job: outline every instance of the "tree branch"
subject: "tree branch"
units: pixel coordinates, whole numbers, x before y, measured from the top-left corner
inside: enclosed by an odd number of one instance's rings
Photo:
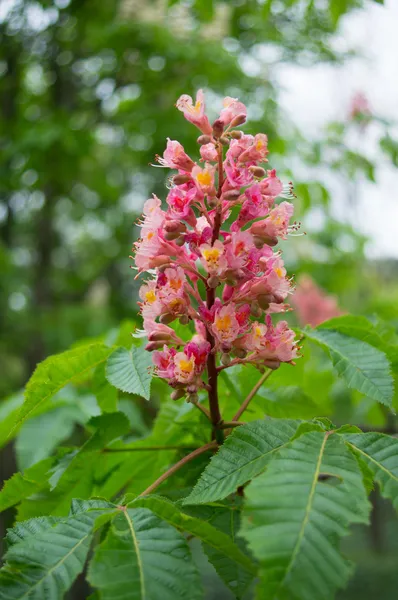
[[[250,402],[256,394],[265,381],[266,381],[273,371],[270,369],[264,373],[264,374],[253,388],[241,405],[237,412],[234,416],[232,420],[237,422],[241,416],[248,406]]]
[[[138,447],[140,446],[129,448],[104,448],[99,452],[104,453],[110,453],[131,452],[151,451],[174,450],[194,450],[198,447],[190,446],[182,446],[175,445],[177,446],[146,446]]]
[[[234,421],[224,421],[220,424],[220,428],[223,429],[227,429],[237,427],[245,424],[245,422],[238,421],[232,420]]]
[[[189,454],[184,457],[178,462],[170,468],[163,474],[140,495],[141,496],[150,494],[162,483],[181,468],[186,464],[198,456],[210,450],[217,448],[218,445],[216,441],[213,441],[195,450]]]

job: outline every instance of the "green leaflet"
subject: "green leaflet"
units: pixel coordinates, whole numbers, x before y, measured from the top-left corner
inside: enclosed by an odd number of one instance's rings
[[[105,459],[98,453],[113,440],[125,434],[129,428],[128,418],[122,413],[110,413],[92,418],[87,426],[95,427],[94,433],[79,450],[75,450],[67,454],[60,459],[49,480],[54,498],[54,504],[51,508],[51,514],[63,514],[65,507],[69,505],[72,498],[77,496],[88,497],[93,494],[93,471],[100,461]]]
[[[309,339],[317,342],[328,351],[336,371],[346,382],[348,386],[387,406],[391,406],[393,395],[393,381],[390,370],[390,364],[384,352],[367,343],[334,330],[325,328],[313,330],[306,329],[305,334]]]
[[[18,434],[15,445],[18,467],[23,470],[50,456],[59,445],[71,435],[77,422],[81,424],[83,415],[79,407],[73,404],[64,404],[66,405],[55,406],[53,410],[29,419],[24,423]],[[38,443],[38,432],[40,432],[40,443]]]
[[[83,511],[72,512],[68,518],[58,520],[53,518],[35,519],[26,523],[18,524],[14,531],[8,534],[8,539],[12,544],[5,556],[6,563],[0,572],[0,600],[21,600],[25,598],[32,600],[61,600],[83,568],[91,542],[96,520],[106,513],[111,514],[114,508],[110,503],[94,501],[85,503]]]
[[[394,345],[395,335],[391,336],[391,332],[385,331],[387,324],[381,322],[375,324],[365,317],[356,315],[344,315],[339,317],[333,318],[323,323],[316,328],[317,330],[326,329],[331,329],[343,334],[360,340],[367,343],[376,348],[384,352],[392,365],[396,365],[398,360],[398,347],[396,343]]]
[[[184,504],[199,504],[211,502],[222,499],[234,492],[239,486],[244,484],[263,471],[276,450],[288,443],[296,431],[299,424],[299,421],[270,419],[255,421],[235,429],[211,460],[199,479],[191,494],[185,499]]]
[[[116,412],[118,409],[118,391],[107,381],[105,363],[102,363],[95,369],[92,384],[92,390],[97,400],[98,405],[102,413]]]
[[[22,392],[0,401],[0,449],[6,444],[16,435],[17,431],[15,428],[12,436],[10,434],[18,414],[23,403],[23,395]]]
[[[139,497],[128,505],[132,508],[137,507],[144,507],[149,509],[155,514],[175,527],[197,537],[203,542],[207,544],[228,558],[234,561],[244,568],[247,573],[256,574],[256,569],[252,562],[236,545],[229,536],[217,530],[209,523],[181,512],[179,508],[169,501],[158,496],[149,496],[147,497]]]
[[[261,580],[257,593],[258,600],[306,600],[313,598],[324,600],[333,598],[336,590],[344,586],[351,568],[339,552],[339,538],[347,534],[349,523],[367,522],[370,507],[363,484],[362,475],[355,459],[338,435],[313,431],[303,435],[278,452],[265,473],[253,480],[246,489],[246,500],[241,534],[246,540],[251,550],[261,565]],[[330,479],[323,481],[317,480],[320,474],[329,475]]]
[[[105,361],[114,349],[101,344],[91,344],[82,346],[48,358],[37,366],[26,387],[25,394],[25,400],[18,414],[14,429],[20,426],[26,419],[32,415],[33,411],[54,395],[67,384],[72,382],[79,378],[87,376],[91,370]]]
[[[49,470],[54,460],[49,457],[25,470],[24,474],[16,473],[8,480],[4,482],[4,485],[0,493],[0,512],[17,504],[34,493],[48,487]]]
[[[382,433],[373,433],[367,433],[349,434],[343,436],[347,443],[359,456],[366,464],[373,474],[375,480],[379,484],[383,497],[390,499],[393,503],[394,507],[398,512],[398,439]]]
[[[111,527],[106,538],[96,550],[89,567],[88,578],[91,584],[99,590],[102,600],[114,600],[119,597],[125,600],[199,600],[202,596],[200,579],[192,560],[186,540],[179,532],[144,508],[127,508],[119,513],[113,520]]]
[[[143,347],[138,347],[132,346],[130,351],[124,348],[118,348],[109,358],[106,367],[106,376],[109,382],[115,387],[125,392],[136,394],[149,400],[150,396],[150,388],[152,376],[149,370],[152,365],[152,361],[150,353],[145,351]]]
[[[240,527],[242,502],[240,498],[234,498],[234,502],[208,505],[192,506],[184,508],[188,513],[201,519],[209,523],[216,529],[227,535],[238,547],[246,556],[250,556],[244,541],[241,537],[237,537],[237,533]],[[229,558],[223,553],[213,546],[203,543],[203,549],[209,561],[213,566],[219,576],[231,590],[237,599],[241,599],[253,581],[254,577],[254,569],[250,572],[236,561]]]

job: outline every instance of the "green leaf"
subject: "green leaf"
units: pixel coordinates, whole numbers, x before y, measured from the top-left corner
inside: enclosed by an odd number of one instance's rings
[[[220,577],[231,590],[236,598],[241,599],[254,578],[254,573],[249,571],[233,560],[227,557],[217,549],[205,543],[203,549],[209,561],[213,566]],[[240,520],[241,514],[239,508],[239,503],[234,502],[231,506],[226,505],[222,506],[212,507],[213,513],[210,524],[230,537],[233,541],[246,556],[248,555],[247,547],[243,539],[237,536],[240,526]]]
[[[115,412],[118,410],[118,391],[107,381],[106,377],[105,362],[95,369],[92,385],[92,392],[96,397],[98,405],[102,413]]]
[[[238,547],[229,536],[219,531],[209,523],[181,512],[179,508],[169,501],[159,496],[150,496],[146,497],[139,497],[128,505],[131,507],[143,507],[149,509],[160,518],[166,521],[175,527],[192,535],[199,538],[203,542],[226,557],[240,565],[247,573],[256,574],[256,569],[252,562]]]
[[[19,412],[14,428],[18,427],[19,425],[32,415],[33,411],[54,395],[67,384],[87,375],[94,368],[105,361],[114,350],[102,344],[92,344],[90,345],[82,346],[48,358],[43,362],[39,364],[26,386],[24,403]]]
[[[122,412],[116,412],[94,417],[89,421],[88,426],[95,428],[93,435],[88,439],[78,451],[74,451],[62,458],[57,468],[55,469],[50,481],[53,488],[58,487],[65,488],[65,493],[73,481],[76,481],[76,472],[81,473],[84,477],[84,470],[92,465],[92,463],[98,459],[98,451],[101,450],[113,440],[127,433],[129,429],[129,423],[127,418]]]
[[[391,408],[393,394],[393,381],[390,371],[390,365],[385,354],[367,343],[330,329],[308,330],[304,331],[307,338],[318,343],[329,352],[333,364],[336,371],[346,382],[348,386]]]
[[[346,583],[350,571],[349,564],[339,553],[339,538],[347,534],[349,523],[367,523],[370,508],[362,478],[362,474],[355,459],[338,435],[314,431],[303,435],[278,452],[266,471],[250,483],[245,492],[246,499],[241,533],[248,543],[250,549],[261,564],[261,580],[257,593],[257,599],[284,600],[293,598],[300,600],[333,598],[335,591]],[[328,476],[328,480],[319,480],[320,475]]]
[[[148,509],[141,508],[135,509],[129,508],[122,511],[114,518],[110,529],[106,538],[96,550],[89,567],[88,579],[92,586],[99,589],[102,600],[114,600],[119,597],[125,600],[185,600],[189,599],[198,600],[202,597],[200,580],[190,554],[187,542],[179,532],[152,514]]]
[[[25,474],[15,473],[7,482],[6,480],[0,494],[0,512],[19,503],[24,499],[44,488],[48,487],[49,470],[53,462],[53,459],[46,459],[25,470]]]
[[[141,347],[132,347],[129,351],[124,348],[117,349],[109,358],[106,367],[106,376],[109,382],[115,387],[125,392],[136,394],[149,400],[150,396],[150,388],[152,376],[149,370],[152,365],[151,355]]]
[[[353,337],[367,343],[384,352],[387,356],[392,365],[396,364],[398,360],[398,346],[390,342],[392,341],[387,342],[384,338],[384,334],[385,324],[379,323],[375,324],[368,319],[362,316],[352,315],[344,315],[342,316],[333,318],[323,323],[316,328],[318,330],[327,329],[331,329],[348,336]]]
[[[40,461],[50,456],[54,450],[60,443],[69,438],[73,431],[77,421],[81,421],[82,414],[78,407],[74,405],[65,405],[61,406],[57,406],[51,411],[37,416],[24,423],[17,437],[15,446],[17,457],[17,461],[19,468],[23,470]],[[40,443],[38,443],[38,434],[40,437]]]
[[[23,403],[23,393],[19,393],[1,401],[0,406],[0,449],[11,440],[13,436],[9,435],[15,422],[21,406]],[[17,432],[15,429],[14,436]]]
[[[371,471],[380,488],[382,495],[393,502],[394,507],[398,512],[398,439],[382,433],[375,433],[370,433],[350,434],[342,436],[346,441],[354,450],[366,464]]]
[[[213,456],[208,466],[204,471],[190,495],[184,500],[184,504],[199,504],[211,502],[222,499],[234,492],[239,487],[263,471],[276,450],[290,441],[300,422],[289,420],[278,420],[270,419],[266,420],[254,421],[243,426],[236,428],[221,447],[217,454]]]
[[[254,401],[264,412],[268,416],[278,418],[311,418],[319,413],[319,408],[311,398],[298,386],[286,386],[279,388],[272,389],[270,388],[260,389],[258,393],[257,397]]]
[[[0,570],[0,600],[21,600],[29,597],[29,600],[61,600],[76,578],[78,574],[82,572],[90,546],[96,519],[106,512],[111,513],[114,509],[110,504],[103,502],[102,508],[98,508],[98,502],[94,502],[93,508],[88,504],[85,511],[74,514],[65,519],[57,520],[50,518],[45,518],[18,525],[14,533],[10,533],[8,537],[13,543],[5,555],[6,565]]]

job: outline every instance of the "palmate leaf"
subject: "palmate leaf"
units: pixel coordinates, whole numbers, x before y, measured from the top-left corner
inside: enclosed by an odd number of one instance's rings
[[[393,396],[393,380],[390,370],[390,364],[384,352],[367,343],[334,330],[325,328],[326,329],[305,330],[305,336],[318,343],[329,352],[333,364],[336,371],[346,382],[348,386],[385,405],[390,407]]]
[[[348,524],[358,522],[367,522],[370,507],[363,484],[362,475],[355,458],[338,435],[314,431],[303,435],[278,452],[266,471],[250,483],[245,492],[246,500],[241,533],[261,565],[261,581],[257,591],[257,598],[272,600],[307,600],[312,597],[321,600],[333,598],[335,591],[346,583],[350,570],[349,564],[340,554],[338,548],[340,537],[348,533]],[[331,478],[324,481],[318,479],[323,473]]]
[[[398,512],[398,439],[385,434],[384,433],[368,433],[348,434],[343,436],[346,442],[359,456],[366,464],[372,473],[375,480],[379,485],[382,495],[393,502],[394,507]]]
[[[31,416],[34,411],[66,385],[76,380],[89,374],[90,371],[105,361],[114,349],[101,344],[91,344],[82,346],[48,358],[38,365],[26,387],[25,394],[25,399],[18,414],[14,429]]]
[[[270,419],[255,421],[236,428],[221,447],[217,454],[213,456],[208,466],[204,471],[190,495],[185,499],[184,504],[199,504],[211,502],[222,499],[236,491],[237,487],[244,484],[263,471],[276,450],[288,443],[296,431],[299,424],[299,421]]]
[[[129,504],[130,508],[140,507],[144,507],[149,509],[160,518],[166,521],[175,527],[196,537],[225,557],[235,562],[243,568],[245,572],[252,575],[256,575],[256,568],[251,561],[239,548],[229,536],[218,530],[209,523],[198,518],[187,515],[171,502],[159,496],[150,496],[138,498]]]
[[[124,348],[117,349],[109,358],[106,367],[106,376],[109,382],[115,387],[125,392],[140,395],[149,401],[150,395],[150,388],[152,376],[149,370],[152,365],[152,361],[150,353],[146,352],[143,347],[138,347],[132,346],[130,351]]]
[[[183,536],[170,525],[162,521],[145,508],[127,508],[119,513],[113,520],[111,527],[106,538],[96,550],[88,570],[88,578],[91,585],[99,589],[101,600],[114,600],[118,598],[125,600],[199,600],[202,596],[200,579],[191,557],[187,543]]]
[[[87,502],[84,507],[77,505],[81,510],[75,511],[66,519],[44,518],[17,525],[14,533],[8,533],[8,539],[12,544],[5,556],[6,563],[0,572],[0,600],[21,600],[25,598],[32,600],[61,600],[77,576],[83,569],[97,520],[106,514],[111,515],[115,508],[110,503],[94,501],[93,503]]]

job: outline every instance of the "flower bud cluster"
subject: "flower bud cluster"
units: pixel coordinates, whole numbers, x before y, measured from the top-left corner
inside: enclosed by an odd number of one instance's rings
[[[274,170],[266,170],[262,165],[268,162],[268,142],[266,134],[248,135],[235,128],[246,122],[246,107],[236,99],[226,97],[220,115],[212,125],[206,115],[203,93],[199,90],[195,104],[190,96],[182,95],[176,106],[201,132],[198,142],[200,158],[196,163],[178,141],[168,140],[163,157],[156,157],[160,165],[178,171],[171,179],[171,187],[166,199],[167,210],[162,209],[161,201],[155,196],[145,203],[140,238],[135,245],[135,263],[139,273],[150,272],[151,278],[142,285],[139,294],[145,334],[148,338],[147,350],[152,351],[156,375],[165,379],[174,388],[173,399],[187,395],[190,400],[196,399],[198,390],[208,388],[206,369],[210,357],[218,370],[237,364],[253,364],[262,371],[266,367],[276,369],[283,362],[292,363],[298,351],[293,332],[283,320],[274,325],[270,314],[284,312],[290,308],[285,302],[292,289],[280,252],[272,250],[275,245],[297,227],[288,225],[293,213],[293,205],[286,201],[275,203],[277,197],[291,197],[291,189],[285,188]],[[178,321],[194,334],[189,342],[183,341],[172,327]]]

